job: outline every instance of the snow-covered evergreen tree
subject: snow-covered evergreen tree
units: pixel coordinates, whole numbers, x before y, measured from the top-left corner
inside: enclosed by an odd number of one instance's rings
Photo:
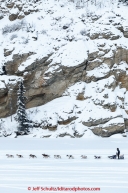
[[[4,122],[3,119],[0,119],[0,130],[3,130],[4,126],[3,127]]]
[[[17,112],[17,120],[19,125],[18,127],[18,131],[21,132],[27,132],[29,127],[29,120],[28,122],[25,106],[25,95],[24,97],[25,90],[22,79],[19,84],[19,89],[17,93],[17,98],[18,96],[17,101],[17,107],[18,105]]]

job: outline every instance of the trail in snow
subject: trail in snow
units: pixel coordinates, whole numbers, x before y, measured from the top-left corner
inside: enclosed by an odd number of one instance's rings
[[[1,139],[0,144],[0,191],[7,193],[23,193],[28,192],[28,187],[63,187],[97,187],[101,188],[100,193],[117,192],[115,193],[121,192],[126,193],[128,190],[128,186],[127,182],[128,176],[128,163],[127,138],[123,139],[116,138],[102,139],[102,138],[90,140],[80,139],[52,139],[48,140],[44,139],[38,139],[33,140],[20,138],[13,140],[15,139]],[[106,157],[115,153],[117,147],[119,147],[121,151],[125,156],[125,160],[111,160]],[[51,155],[51,159],[45,159],[40,155],[43,153],[47,153]],[[32,153],[36,155],[38,159],[29,159],[28,154]],[[14,154],[15,158],[10,159],[5,156],[6,153]],[[62,159],[54,159],[54,154],[60,154],[62,157]],[[68,154],[72,154],[76,159],[69,159],[65,156]],[[95,154],[102,155],[101,159],[99,160],[94,159]],[[21,159],[16,157],[17,153],[21,154],[25,157]],[[84,154],[89,157],[84,160],[79,157]]]

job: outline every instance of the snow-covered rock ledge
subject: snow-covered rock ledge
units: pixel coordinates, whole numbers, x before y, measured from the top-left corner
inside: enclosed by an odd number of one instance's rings
[[[75,84],[69,88],[64,92],[62,97],[56,99],[42,106],[33,108],[26,110],[32,125],[30,136],[37,137],[62,137],[66,136],[75,137],[79,137],[90,136],[92,132],[98,136],[107,137],[117,133],[124,133],[128,126],[127,122],[128,118],[127,112],[128,106],[128,101],[127,97],[128,93],[125,88],[120,88],[120,86],[113,88],[113,85],[115,85],[115,80],[114,76],[109,77],[109,78],[95,82],[90,83],[80,82]],[[5,136],[13,134],[12,136],[16,137],[14,132],[17,131],[17,123],[14,117],[17,115],[13,115],[12,118],[10,117],[2,119],[4,123],[1,123],[1,136]]]

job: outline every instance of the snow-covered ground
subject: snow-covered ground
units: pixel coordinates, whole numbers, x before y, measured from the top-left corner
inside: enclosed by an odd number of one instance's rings
[[[16,139],[6,138],[1,138],[0,143],[0,192],[9,193],[21,193],[32,192],[29,190],[28,192],[28,187],[71,187],[85,187],[94,188],[92,187],[100,188],[100,191],[96,191],[94,192],[109,193],[122,193],[128,193],[128,185],[127,181],[128,177],[128,142],[127,138],[121,139],[119,135],[115,135],[109,138],[81,139],[70,139],[66,138],[62,139],[42,139],[30,138],[24,139],[20,137]],[[121,149],[121,154],[124,154],[125,158],[124,160],[110,160],[106,156],[115,154],[117,146]],[[42,153],[50,154],[51,158],[47,159],[42,158]],[[29,159],[29,154],[34,154],[38,157],[34,159]],[[72,154],[75,159],[69,159],[65,156],[68,154]],[[53,156],[57,154],[61,155],[62,159],[55,159]],[[16,157],[16,153],[21,154],[25,157],[21,159]],[[94,159],[94,155],[100,155],[102,159],[98,160]],[[14,155],[14,158],[8,158],[4,155],[9,154]],[[83,154],[89,157],[86,159],[82,159],[79,157]],[[64,191],[67,192],[72,192],[70,191]],[[40,192],[41,190],[37,191]]]
[[[0,8],[3,12],[3,19],[0,20],[0,72],[3,72],[2,66],[7,65],[7,75],[0,76],[0,85],[1,97],[5,96],[10,84],[15,85],[19,78],[24,78],[32,71],[31,67],[33,63],[46,57],[49,64],[42,74],[38,67],[32,82],[30,82],[30,87],[34,90],[42,87],[58,73],[66,68],[68,73],[70,68],[76,68],[81,64],[87,60],[90,62],[86,70],[86,74],[82,73],[80,81],[76,81],[66,87],[61,97],[53,100],[41,106],[27,109],[28,118],[33,121],[34,126],[30,130],[30,135],[26,136],[19,136],[15,138],[18,125],[15,119],[16,114],[0,120],[0,193],[22,193],[31,192],[28,187],[78,187],[101,188],[100,193],[124,193],[128,192],[128,139],[119,134],[111,135],[118,132],[121,133],[125,132],[125,136],[127,136],[128,126],[128,89],[127,85],[128,65],[127,53],[128,47],[128,7],[120,2],[119,6],[117,0],[97,0],[96,5],[90,1],[85,3],[85,5],[77,5],[77,0],[73,2],[64,0],[58,1],[52,0],[34,1],[26,3],[26,0],[21,0],[22,11],[18,11],[18,18],[13,21],[9,21],[9,16],[17,14],[18,0],[15,4],[14,8],[10,9],[7,5],[9,1],[6,0],[0,3]],[[108,159],[108,155],[112,155],[116,153],[117,146],[121,150],[121,154],[124,154],[125,160],[112,160]],[[27,53],[26,59],[16,64],[13,56],[22,56]],[[108,138],[102,138],[94,135],[92,130],[96,130],[98,136],[112,136]],[[49,154],[50,158],[45,160],[42,156],[42,153]],[[34,159],[30,159],[28,154],[33,154],[38,157]],[[73,155],[75,159],[69,159],[65,156],[69,154]],[[5,154],[12,154],[15,158],[7,158]],[[55,159],[53,155],[61,155],[62,159]],[[102,156],[99,160],[94,159],[94,155]],[[87,155],[87,159],[81,159],[80,155]],[[15,69],[9,67],[9,62],[17,68]],[[20,153],[24,158],[19,158],[15,155]],[[43,83],[37,80],[39,79],[44,81]],[[4,102],[1,102],[0,110]],[[2,110],[5,111],[6,104]],[[81,139],[71,139],[76,137]],[[80,74],[77,71],[76,75]],[[98,134],[97,130],[101,131]]]

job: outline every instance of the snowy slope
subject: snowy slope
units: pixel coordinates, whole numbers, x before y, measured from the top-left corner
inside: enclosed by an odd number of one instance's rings
[[[61,137],[66,136],[73,137],[93,137],[93,133],[99,136],[108,137],[117,133],[124,133],[127,129],[128,121],[128,88],[127,84],[128,76],[128,19],[127,13],[128,7],[124,4],[114,0],[112,4],[110,0],[104,1],[98,0],[96,4],[91,2],[86,3],[77,1],[57,1],[53,0],[49,1],[26,2],[23,0],[19,2],[14,1],[14,5],[7,1],[1,2],[2,18],[0,21],[0,69],[3,74],[2,67],[5,64],[7,71],[7,75],[0,75],[1,118],[11,114],[9,106],[9,89],[16,87],[19,78],[23,78],[26,82],[26,95],[28,99],[27,108],[27,112],[30,119],[33,123],[30,136],[37,137]],[[17,129],[17,124],[14,118],[15,114],[11,117],[3,118],[0,124],[0,137],[11,135],[13,138]],[[15,103],[14,108],[14,113],[16,109],[16,99],[14,98]],[[33,78],[31,81],[31,73],[34,73]],[[6,100],[2,101],[5,95],[7,96]],[[55,77],[56,85],[52,82]],[[30,102],[35,96],[35,101]],[[46,86],[50,84],[50,89]],[[11,97],[13,102],[13,93]],[[44,66],[44,61],[47,61]]]

